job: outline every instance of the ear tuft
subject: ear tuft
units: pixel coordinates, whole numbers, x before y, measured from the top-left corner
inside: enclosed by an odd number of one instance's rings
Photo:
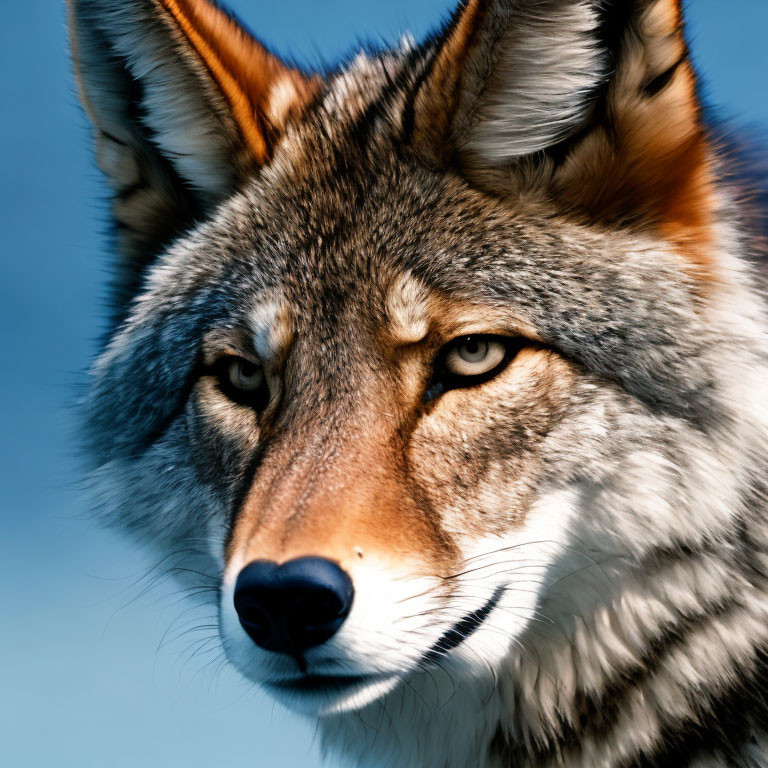
[[[605,97],[604,114],[570,150],[554,179],[558,197],[594,219],[611,224],[655,224],[669,241],[679,247],[701,276],[712,276],[712,266],[709,252],[714,214],[714,180],[708,136],[701,117],[696,78],[683,33],[683,18],[679,0],[653,0],[643,3],[622,38],[614,75]]]
[[[604,78],[604,55],[595,42],[599,19],[590,2],[573,3],[548,3],[546,8],[533,7],[525,12],[520,12],[499,37],[497,58],[471,120],[466,124],[457,126],[460,149],[473,163],[498,167],[507,164],[511,158],[532,154],[566,139],[583,124],[593,106],[592,97]]]
[[[580,127],[592,108],[592,97],[605,78],[605,55],[597,43],[599,19],[594,3],[589,0],[535,0],[526,4],[481,0],[470,0],[459,8],[440,45],[431,72],[417,98],[417,112],[420,116],[421,136],[416,139],[424,146],[424,138],[435,142],[434,114],[446,124],[439,127],[442,142],[449,139],[465,165],[478,170],[506,166],[514,158],[530,155],[564,140]]]
[[[254,39],[236,22],[216,5],[198,0],[159,0],[167,14],[167,20],[184,38],[182,49],[188,55],[193,52],[227,102],[229,111],[236,123],[246,151],[251,155],[243,164],[265,165],[270,159],[274,142],[290,116],[311,99],[317,82],[295,69],[288,68]]]
[[[68,0],[72,55],[82,101],[94,125],[98,160],[114,191],[112,210],[121,260],[118,272],[118,302],[131,297],[146,265],[172,239],[268,162],[286,126],[298,117],[320,86],[319,79],[287,66],[249,35],[235,20],[210,0]]]
[[[501,195],[531,191],[547,195],[566,210],[594,222],[616,226],[655,227],[686,256],[701,274],[708,274],[714,202],[711,154],[700,114],[695,75],[684,38],[681,0],[468,0],[437,43],[432,66],[417,94],[414,144],[430,162],[452,163],[479,186]]]

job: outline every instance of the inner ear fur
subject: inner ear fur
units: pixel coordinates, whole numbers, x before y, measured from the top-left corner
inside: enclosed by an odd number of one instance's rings
[[[118,259],[115,283],[116,320],[137,289],[146,267],[164,247],[268,162],[290,121],[297,119],[320,86],[319,78],[284,64],[217,5],[207,0],[68,0],[70,37],[75,72],[83,104],[93,124],[98,162],[112,187],[112,215]]]
[[[472,0],[462,5],[437,46],[431,67],[416,98],[415,145],[430,162],[453,164],[474,183],[499,195],[544,191],[566,212],[606,226],[653,227],[680,250],[693,270],[705,277],[712,276],[711,245],[714,213],[714,176],[710,143],[701,115],[696,76],[685,41],[681,0],[532,0]]]
[[[702,276],[712,276],[712,260],[709,252],[714,218],[714,178],[710,140],[701,115],[696,76],[684,35],[682,9],[679,0],[659,0],[637,3],[637,10],[619,44],[615,76],[610,80],[598,118],[582,138],[574,143],[555,173],[554,186],[559,198],[575,209],[586,212],[591,218],[613,224],[658,224],[666,239],[677,245]]]
[[[203,68],[227,103],[228,110],[237,127],[245,154],[243,165],[263,165],[269,161],[275,141],[288,120],[299,112],[316,90],[317,80],[294,68],[288,67],[243,29],[235,20],[216,5],[204,0],[157,0],[165,12],[164,20],[171,28],[171,33],[183,37],[180,52]]]

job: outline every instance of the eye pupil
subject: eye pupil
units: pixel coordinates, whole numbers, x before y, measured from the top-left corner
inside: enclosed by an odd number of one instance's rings
[[[230,360],[227,370],[227,376],[230,385],[239,391],[253,393],[261,388],[264,382],[264,371],[261,365],[245,359],[236,358]]]
[[[478,362],[484,358],[488,352],[489,345],[487,341],[469,338],[464,343],[458,350],[460,356],[467,362]]]
[[[492,375],[501,369],[508,357],[509,342],[499,337],[479,335],[481,336],[469,336],[457,340],[448,346],[443,361],[443,370],[452,383],[451,388],[459,386],[459,380],[466,386],[480,377]]]

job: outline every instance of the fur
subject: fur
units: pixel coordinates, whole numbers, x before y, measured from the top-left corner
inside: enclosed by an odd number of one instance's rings
[[[326,749],[360,768],[711,768],[768,766],[768,527],[766,519],[768,342],[764,298],[765,217],[754,169],[703,117],[679,3],[669,0],[468,0],[444,28],[421,44],[362,54],[323,76],[287,67],[208,0],[69,0],[75,68],[113,194],[119,272],[110,334],[93,367],[82,415],[89,476],[100,515],[173,562],[182,581],[213,580],[222,642],[233,665],[287,706],[318,720]],[[335,636],[295,659],[256,647],[239,624],[232,600],[237,574],[254,559],[282,562],[308,554],[334,560],[350,575],[356,592],[352,611]],[[475,333],[506,339],[509,363],[474,386],[446,386],[438,365],[453,341]],[[262,366],[268,394],[258,407],[228,390],[219,364],[234,357]],[[368,676],[357,686],[302,694],[285,686],[305,673]]]

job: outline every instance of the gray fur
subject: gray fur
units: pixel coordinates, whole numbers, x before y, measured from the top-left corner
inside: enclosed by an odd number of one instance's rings
[[[492,144],[481,165],[505,169],[479,189],[471,170],[425,161],[407,139],[408,107],[443,39],[415,48],[361,57],[331,76],[302,122],[288,129],[271,163],[173,240],[142,275],[127,312],[94,365],[84,415],[90,474],[101,513],[162,553],[187,552],[192,564],[224,580],[247,488],[269,473],[295,473],[307,494],[318,477],[333,476],[333,456],[386,411],[430,523],[457,553],[455,574],[481,535],[501,542],[523,520],[552,511],[551,538],[518,542],[505,553],[484,552],[461,598],[435,589],[420,634],[391,635],[392,643],[420,655],[455,617],[476,609],[500,583],[510,596],[505,610],[515,612],[515,590],[537,592],[512,635],[498,640],[499,654],[470,669],[460,655],[429,671],[392,651],[401,684],[355,711],[321,717],[325,742],[360,766],[628,768],[646,766],[766,766],[768,651],[768,533],[765,496],[768,431],[766,318],[754,265],[760,254],[743,191],[729,178],[724,159],[712,156],[718,177],[715,231],[717,280],[705,289],[671,245],[648,227],[612,227],[565,213],[549,193],[550,159],[537,155],[524,167],[514,164],[527,135],[531,152],[562,139],[590,117],[593,103],[580,102],[546,135],[522,121],[494,133],[481,110],[457,117],[455,141],[476,155]],[[504,374],[445,415],[452,400],[398,422],[399,382],[376,337],[387,324],[387,295],[404,275],[452,306],[474,306],[513,329],[524,324],[549,351],[554,373],[529,386]],[[242,406],[225,406],[199,369],[204,337],[245,328],[254,305],[275,296],[290,312],[294,342],[281,371],[281,409],[268,426]],[[245,661],[224,625],[225,643],[235,663],[252,679],[283,670],[277,660]],[[107,1],[88,4],[93,18],[113,35],[129,16]],[[80,61],[87,91],[101,68],[117,64],[94,56]],[[141,145],[155,163],[174,162],[165,142]],[[386,648],[343,664],[390,663]],[[92,34],[77,15],[78,35]],[[508,2],[503,10],[514,16],[520,4]],[[229,408],[226,425],[215,414]]]

